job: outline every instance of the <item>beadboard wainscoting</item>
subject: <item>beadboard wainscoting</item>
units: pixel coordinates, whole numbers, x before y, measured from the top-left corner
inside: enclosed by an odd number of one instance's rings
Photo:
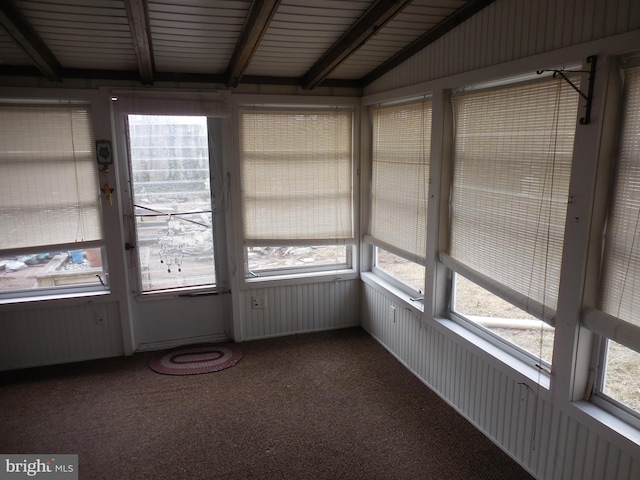
[[[415,311],[402,307],[396,299],[373,286],[365,284],[363,288],[363,327],[410,370],[537,478],[564,480],[630,480],[640,478],[640,459],[626,448],[616,446],[597,431],[555,406],[544,389],[523,378],[488,355],[480,355],[470,342],[448,331],[437,322],[422,322]]]
[[[243,291],[242,339],[246,340],[349,327],[359,325],[359,313],[361,281],[358,279],[260,288],[254,288]],[[255,299],[258,303],[257,308],[253,304]]]
[[[55,307],[17,309],[2,312],[2,334],[0,338],[0,369],[5,370],[79,361],[123,355],[124,351],[120,315],[117,301],[106,303],[92,303]]]

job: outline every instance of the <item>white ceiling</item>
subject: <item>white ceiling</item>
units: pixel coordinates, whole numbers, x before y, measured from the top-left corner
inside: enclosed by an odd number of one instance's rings
[[[365,86],[492,2],[485,0],[182,0],[1,0],[0,8],[0,75],[38,75],[54,80],[66,78],[96,78],[138,80],[146,84],[164,80],[224,83],[231,87],[244,83],[264,83],[301,86],[311,88],[321,85]]]

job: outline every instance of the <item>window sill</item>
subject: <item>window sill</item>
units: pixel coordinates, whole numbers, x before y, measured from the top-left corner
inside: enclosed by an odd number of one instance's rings
[[[490,342],[468,330],[453,320],[445,319],[436,319],[436,327],[451,337],[456,337],[465,343],[465,348],[485,360],[490,361],[511,378],[523,378],[517,383],[524,383],[530,389],[534,389],[538,386],[542,387],[538,392],[543,399],[550,400],[550,376],[496,346]],[[620,438],[624,440],[630,451],[636,452],[640,444],[640,430],[611,413],[588,401],[571,402],[570,406],[576,409],[585,422],[597,431],[602,432],[603,436],[616,444],[620,445]]]
[[[422,314],[424,310],[424,305],[422,301],[417,301],[411,300],[411,295],[404,291],[372,272],[362,272],[360,277],[364,283],[385,293],[392,295],[396,301],[417,314]]]
[[[140,301],[144,302],[148,301],[168,299],[173,299],[182,297],[189,298],[195,298],[207,296],[214,296],[229,293],[229,289],[221,289],[214,287],[208,286],[206,287],[192,287],[172,289],[153,291],[138,293],[135,296],[136,301]]]
[[[631,425],[623,420],[592,403],[587,401],[579,401],[571,403],[574,407],[598,424],[610,431],[617,437],[621,437],[633,444],[631,448],[636,449],[640,446],[640,430]]]
[[[90,303],[94,299],[99,298],[103,301],[107,300],[111,295],[111,291],[107,290],[101,290],[99,291],[72,292],[54,293],[43,295],[37,295],[16,297],[10,298],[0,299],[0,307],[4,308],[32,306],[37,307],[41,307],[45,304],[49,304],[53,302],[60,303],[67,305]],[[107,297],[106,299],[102,297]]]
[[[244,278],[240,289],[245,290],[264,287],[296,285],[314,283],[331,282],[358,279],[357,271],[350,269],[345,269],[343,270],[338,270],[298,273],[300,274],[272,275],[261,277]]]
[[[455,321],[448,319],[435,319],[437,325],[451,336],[457,337],[461,339],[466,343],[465,348],[474,351],[479,356],[489,361],[496,360],[501,370],[513,377],[514,374],[523,377],[523,382],[528,388],[542,387],[548,393],[550,386],[550,375],[504,350],[498,346],[469,330]],[[534,383],[533,387],[528,382]]]

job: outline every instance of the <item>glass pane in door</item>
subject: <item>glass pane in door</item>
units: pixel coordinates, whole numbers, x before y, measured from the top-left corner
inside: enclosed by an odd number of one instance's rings
[[[171,289],[214,285],[216,281],[214,255],[212,199],[209,170],[209,153],[206,117],[184,116],[128,115],[129,155],[138,265],[139,288],[141,292],[151,292]]]

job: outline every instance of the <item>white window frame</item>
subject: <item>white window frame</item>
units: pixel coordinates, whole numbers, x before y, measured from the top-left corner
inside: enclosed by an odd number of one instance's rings
[[[256,96],[250,95],[236,95],[234,99],[233,113],[236,127],[235,150],[238,160],[234,169],[237,191],[235,198],[238,205],[242,205],[241,165],[242,161],[240,130],[240,116],[242,111],[262,108],[266,109],[300,111],[311,109],[326,111],[333,109],[350,110],[352,114],[352,163],[351,177],[352,181],[353,239],[340,240],[336,243],[327,240],[317,241],[310,239],[306,241],[267,241],[262,244],[258,241],[253,241],[248,245],[244,237],[242,214],[235,217],[234,235],[238,239],[236,253],[241,258],[243,267],[239,285],[242,288],[253,288],[255,284],[267,282],[276,285],[282,285],[341,280],[357,278],[359,249],[356,240],[358,236],[358,209],[359,143],[359,103],[357,99],[335,97],[329,103],[326,99],[313,97],[300,97],[293,103],[289,97],[265,95]],[[290,247],[321,246],[324,245],[344,245],[346,249],[346,263],[342,264],[275,268],[253,271],[249,270],[248,250],[250,246],[273,246]]]
[[[371,133],[371,172],[370,176],[372,184],[371,190],[374,191],[374,175],[375,149],[374,145],[376,141],[374,116],[379,112],[393,112],[397,114],[404,113],[408,110],[422,111],[423,116],[426,108],[430,114],[424,133],[428,138],[417,139],[418,143],[425,142],[420,153],[425,160],[424,167],[425,182],[424,199],[424,220],[418,212],[411,220],[416,224],[409,229],[419,228],[419,222],[424,221],[424,231],[419,239],[420,232],[417,233],[415,240],[416,244],[407,248],[414,251],[408,251],[395,245],[378,240],[373,236],[375,209],[371,206],[369,221],[369,233],[364,236],[364,241],[370,246],[371,258],[371,272],[380,278],[384,282],[403,293],[411,304],[420,310],[424,310],[424,299],[425,283],[418,290],[378,266],[378,255],[380,249],[420,266],[424,267],[426,276],[426,246],[428,217],[427,217],[429,190],[431,145],[433,101],[431,95],[422,95],[422,96],[401,101],[384,103],[371,106],[369,110],[369,118]],[[383,224],[381,235],[388,236]],[[418,123],[411,123],[414,128],[419,128]],[[406,161],[402,165],[409,165]],[[418,247],[423,244],[423,248]]]
[[[372,257],[372,262],[371,271],[378,276],[384,281],[406,294],[411,302],[418,306],[422,307],[424,300],[424,284],[421,289],[416,289],[399,278],[394,276],[390,273],[378,266],[378,251],[381,249],[389,253],[391,253],[407,261],[426,268],[425,266],[412,260],[407,259],[395,252],[378,245],[371,244]]]
[[[224,157],[227,148],[226,137],[227,122],[230,116],[230,96],[228,92],[177,92],[165,93],[153,91],[112,90],[111,100],[113,104],[116,127],[121,134],[117,136],[118,147],[122,152],[128,152],[128,141],[127,118],[128,114],[150,115],[200,116],[207,118],[207,133],[209,140],[209,170],[211,182],[211,199],[213,231],[213,248],[216,282],[212,284],[147,291],[141,291],[141,284],[138,254],[135,244],[136,236],[132,206],[131,191],[123,203],[123,209],[128,220],[125,225],[126,241],[134,247],[128,251],[134,256],[133,279],[135,286],[134,295],[139,299],[155,299],[160,300],[169,296],[184,296],[214,293],[224,293],[229,291],[229,283],[227,265],[226,232],[225,212],[227,207],[225,192],[226,187]],[[124,156],[125,168],[120,169],[120,180],[126,185],[130,180],[130,160],[127,153]],[[216,154],[219,158],[212,158],[212,136],[216,137]],[[219,128],[212,128],[211,118],[220,122]],[[214,176],[214,162],[216,171]]]
[[[536,382],[547,389],[550,384],[550,376],[552,365],[535,355],[467,318],[463,315],[453,310],[455,297],[454,286],[454,274],[463,274],[467,279],[515,306],[554,326],[555,311],[537,301],[527,298],[523,295],[502,286],[492,279],[467,267],[448,255],[448,253],[440,252],[440,263],[444,264],[450,272],[449,281],[451,286],[448,290],[447,307],[449,318],[474,334],[500,349],[510,356],[532,367],[538,373]],[[459,90],[459,92],[470,91],[481,91],[487,89],[500,89],[529,82],[545,81],[536,77],[528,75],[523,77],[514,77],[507,79],[488,82],[484,84],[468,86]],[[455,133],[451,141],[455,143]],[[562,81],[559,77],[556,81]],[[451,181],[453,185],[453,175]]]
[[[98,222],[102,231],[101,238],[94,240],[68,243],[4,249],[0,254],[1,257],[19,254],[49,253],[57,251],[76,250],[83,250],[93,248],[100,249],[102,261],[102,273],[99,277],[99,284],[85,284],[41,287],[0,292],[0,304],[8,304],[37,301],[85,297],[111,294],[104,227],[103,201],[102,196],[98,201]],[[64,92],[59,94],[31,96],[18,94],[14,96],[0,99],[3,103],[19,106],[39,105],[46,106],[60,105],[65,106],[75,105],[88,107],[89,112],[89,128],[91,132],[92,165],[98,172],[98,166],[95,157],[95,135],[96,115],[94,102],[91,96],[82,95],[76,95],[72,92]],[[100,181],[97,174],[96,192],[98,192]]]
[[[248,247],[244,247],[245,263],[245,278],[248,282],[267,279],[275,277],[289,277],[293,278],[301,276],[306,276],[318,274],[325,274],[339,271],[352,272],[353,268],[355,244],[344,244],[345,250],[345,262],[343,263],[316,265],[294,266],[275,268],[256,269],[252,270],[249,268],[248,253]],[[295,247],[295,245],[282,245],[282,247]],[[302,248],[308,247],[306,246],[299,246]],[[313,246],[323,246],[321,245],[310,245]]]
[[[455,302],[455,290],[451,288],[451,292],[448,298],[448,317],[456,322],[477,336],[496,346],[510,356],[529,366],[540,374],[534,379],[548,389],[552,365],[538,356],[524,349],[518,345],[506,339],[468,318],[461,313],[455,311],[453,307]],[[452,271],[452,277],[458,274]],[[452,278],[451,282],[456,281]]]
[[[613,341],[627,348],[640,354],[640,329],[635,325],[616,316],[605,312],[599,308],[587,308],[583,311],[581,321],[583,327],[594,333],[591,361],[591,366],[593,379],[591,389],[587,392],[592,403],[603,410],[635,428],[640,430],[640,413],[604,392],[609,341]],[[619,59],[619,66],[622,73],[626,68],[637,70],[640,66],[640,59],[636,53]],[[618,170],[621,134],[616,140],[616,150],[613,160],[615,166],[610,185],[619,185],[618,180],[615,176]],[[615,187],[612,187],[607,198],[608,216],[613,207]],[[622,131],[623,116],[622,111],[625,107],[621,104],[616,126],[617,131]],[[604,284],[603,278],[599,278],[598,291],[601,295]],[[604,259],[605,244],[603,248],[602,255]],[[605,221],[605,228],[611,223]],[[603,266],[601,257],[601,271]]]
[[[594,341],[594,347],[597,353],[594,356],[596,360],[596,365],[594,365],[595,375],[595,379],[590,401],[603,410],[619,418],[624,422],[640,430],[640,414],[619,401],[603,392],[605,379],[607,348],[609,340],[606,336],[597,335]]]

